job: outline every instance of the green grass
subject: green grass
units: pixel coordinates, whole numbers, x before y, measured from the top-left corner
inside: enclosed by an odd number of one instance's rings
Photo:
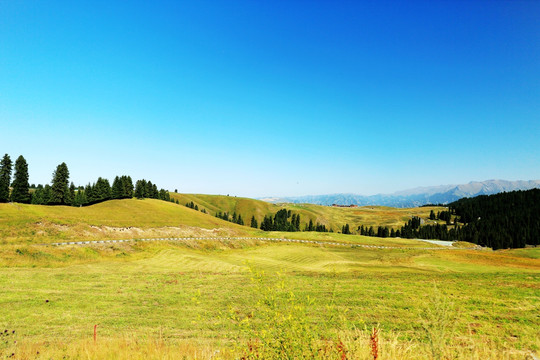
[[[246,236],[279,237],[325,241],[337,241],[373,245],[426,247],[426,244],[414,240],[373,238],[362,236],[353,236],[334,233],[276,232],[265,232],[219,219],[212,215],[216,210],[243,213],[257,213],[262,218],[266,214],[273,214],[280,206],[251,199],[209,195],[185,195],[173,194],[173,196],[182,196],[182,201],[190,201],[197,200],[202,209],[208,205],[209,215],[180,205],[152,199],[138,200],[113,200],[87,207],[49,206],[18,204],[0,204],[0,244],[30,244],[85,240],[119,239],[196,236]],[[348,209],[309,205],[291,205],[293,210],[304,207],[309,208],[309,213],[317,213],[316,219],[327,216],[333,219],[334,227],[341,221],[358,221],[373,223],[378,216],[383,224],[393,220],[397,224],[413,215],[428,215],[429,211],[424,208],[413,209],[365,208]],[[356,220],[347,218],[347,216],[356,217]],[[297,210],[305,214],[307,210]]]
[[[323,224],[337,232],[341,230],[342,226],[348,223],[353,231],[360,226],[387,226],[397,229],[414,216],[418,216],[426,219],[428,223],[433,223],[428,218],[431,210],[437,212],[446,209],[442,207],[398,208],[393,208],[381,206],[367,206],[355,208],[343,208],[310,204],[273,204],[253,199],[220,195],[182,194],[171,193],[171,197],[178,200],[183,205],[192,201],[200,208],[204,208],[213,215],[219,212],[224,212],[241,214],[247,224],[254,214],[259,224],[266,215],[272,215],[283,208],[293,211],[301,216],[302,227],[311,220]]]
[[[420,249],[432,245],[412,240],[307,232],[265,232],[233,224],[179,205],[161,201],[132,199],[107,202],[84,208],[0,204],[0,329],[15,330],[15,335],[0,336],[0,358],[15,353],[15,358],[28,359],[38,358],[141,359],[215,358],[232,359],[246,355],[247,344],[268,358],[284,358],[276,339],[284,342],[293,354],[306,354],[309,346],[328,348],[328,353],[316,352],[307,357],[339,358],[338,345],[346,348],[350,358],[369,359],[369,329],[380,327],[382,359],[468,358],[473,359],[523,359],[530,351],[538,352],[540,347],[540,249],[484,250],[449,249],[434,251]],[[245,239],[216,241],[192,240],[181,242],[142,242],[60,247],[35,245],[62,240],[90,240],[164,236],[260,236],[390,246],[394,249],[376,249],[265,242]],[[400,224],[413,215],[428,216],[430,209],[353,208],[349,209],[291,204],[291,209],[316,218],[327,217],[333,223],[360,221],[364,224]],[[274,213],[279,206],[246,199],[221,196],[180,195],[211,211],[254,211]],[[99,342],[93,344],[92,333],[94,324],[99,324]]]
[[[144,344],[157,339],[167,346],[184,349],[191,346],[189,354],[233,350],[235,339],[242,334],[239,324],[229,318],[231,311],[242,319],[257,309],[261,297],[251,279],[254,271],[267,273],[262,280],[269,285],[275,281],[286,283],[284,293],[293,292],[298,299],[311,298],[312,304],[305,310],[312,328],[327,323],[330,317],[344,317],[345,329],[338,329],[333,321],[326,330],[332,331],[378,326],[387,337],[404,344],[411,342],[428,354],[426,333],[421,325],[425,309],[432,305],[434,294],[440,293],[451,303],[455,333],[450,334],[453,346],[464,341],[479,348],[496,349],[495,354],[514,354],[521,359],[528,350],[537,351],[540,307],[539,261],[527,253],[536,249],[519,252],[480,252],[468,250],[430,251],[400,249],[384,250],[353,249],[290,244],[221,243],[196,241],[187,244],[149,243],[57,248],[43,247],[39,256],[31,255],[38,247],[24,247],[23,253],[12,252],[20,266],[13,262],[0,268],[0,327],[15,330],[21,347],[9,347],[22,353],[31,348],[46,353],[59,344],[78,344],[91,340],[93,324],[99,324],[99,337],[113,343],[125,338]],[[256,329],[263,329],[270,324],[254,322]],[[131,350],[133,354],[142,352],[140,345]],[[282,278],[274,278],[278,271]]]
[[[230,223],[188,208],[168,202],[150,199],[141,200],[131,199],[129,200],[113,200],[87,207],[49,206],[18,204],[0,204],[0,244],[19,243],[49,243],[61,240],[156,237],[171,235],[192,235],[196,236],[221,235],[245,235],[251,233],[249,228]]]

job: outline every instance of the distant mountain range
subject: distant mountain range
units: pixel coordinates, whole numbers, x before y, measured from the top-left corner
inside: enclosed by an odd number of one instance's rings
[[[380,194],[369,196],[347,193],[323,195],[313,195],[294,197],[272,198],[262,198],[261,200],[273,203],[306,203],[324,205],[330,205],[334,204],[343,205],[356,205],[360,206],[371,205],[378,205],[396,207],[415,207],[427,204],[447,204],[462,198],[469,197],[474,197],[480,195],[486,195],[519,190],[527,190],[535,188],[540,188],[540,180],[520,181],[490,180],[479,182],[469,182],[468,184],[456,185],[446,185],[427,187],[422,187],[396,192],[392,194]]]

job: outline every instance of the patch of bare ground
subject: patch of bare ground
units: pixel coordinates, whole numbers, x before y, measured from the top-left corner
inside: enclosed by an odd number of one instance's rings
[[[230,236],[234,236],[235,232],[230,229],[222,228],[206,229],[189,226],[172,226],[153,228],[125,227],[94,226],[90,226],[93,232],[101,235],[99,237],[121,238],[162,237],[192,237]]]
[[[4,241],[6,243],[26,242],[45,243],[63,241],[122,239],[160,238],[167,237],[232,237],[241,235],[235,229],[227,228],[220,228],[206,229],[193,226],[181,225],[175,226],[153,227],[125,227],[101,226],[82,224],[60,224],[47,221],[40,221],[27,226],[23,233],[19,233],[12,237],[11,234],[5,234]]]

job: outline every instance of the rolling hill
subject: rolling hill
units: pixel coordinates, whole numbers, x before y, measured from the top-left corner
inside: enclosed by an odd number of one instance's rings
[[[217,195],[176,194],[171,193],[172,198],[179,200],[180,205],[165,201],[149,199],[141,200],[134,199],[112,200],[85,207],[31,205],[14,203],[0,204],[0,244],[19,243],[46,243],[65,241],[177,236],[250,236],[254,234],[262,234],[260,230],[249,227],[251,216],[255,215],[259,225],[265,215],[273,215],[279,210],[285,208],[301,216],[301,230],[311,220],[315,223],[320,223],[338,233],[344,224],[349,224],[354,234],[359,225],[399,227],[413,216],[428,217],[431,209],[438,211],[443,208],[427,207],[407,209],[379,207],[341,208],[307,204],[297,204],[277,205],[258,200]],[[245,220],[245,227],[215,217],[216,212],[240,213]],[[188,202],[192,201],[201,209],[206,209],[206,214],[184,206]]]
[[[239,236],[251,234],[250,228],[228,222],[183,206],[159,200],[148,199],[142,200],[126,199],[124,200],[112,200],[86,207],[54,206],[33,205],[12,203],[0,204],[0,243],[48,243],[60,240],[83,239],[122,238],[155,237],[172,235],[201,236],[209,235],[232,236]]]
[[[273,215],[278,211],[285,208],[301,216],[301,229],[311,220],[315,223],[323,224],[337,232],[345,224],[349,224],[353,230],[362,225],[367,226],[377,226],[400,227],[413,216],[418,216],[427,219],[431,210],[440,211],[445,208],[440,207],[394,208],[379,206],[370,206],[351,208],[335,207],[312,204],[274,204],[259,200],[219,195],[183,194],[171,193],[171,197],[178,200],[183,205],[192,201],[201,209],[206,209],[212,216],[219,212],[224,212],[241,214],[248,226],[253,214],[260,225],[265,215]]]

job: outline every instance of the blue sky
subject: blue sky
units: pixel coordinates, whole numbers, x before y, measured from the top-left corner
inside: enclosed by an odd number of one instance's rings
[[[28,159],[31,183],[49,183],[55,166],[66,161],[75,185],[124,174],[148,179],[169,190],[257,197],[353,192],[366,195],[391,192],[418,186],[453,184],[490,179],[540,179],[540,1],[264,1],[78,2],[0,1],[0,152]]]

